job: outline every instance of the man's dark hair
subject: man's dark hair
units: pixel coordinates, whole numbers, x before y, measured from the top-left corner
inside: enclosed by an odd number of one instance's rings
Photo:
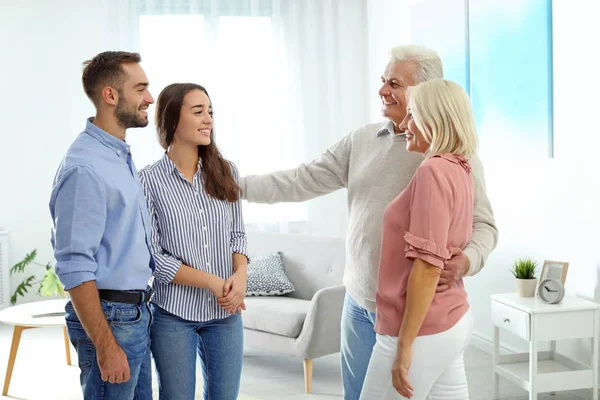
[[[82,78],[83,87],[86,94],[95,105],[98,106],[100,92],[105,86],[109,86],[121,93],[123,88],[123,84],[127,76],[121,64],[130,63],[138,63],[142,60],[138,53],[118,51],[106,51],[83,63],[84,67]]]

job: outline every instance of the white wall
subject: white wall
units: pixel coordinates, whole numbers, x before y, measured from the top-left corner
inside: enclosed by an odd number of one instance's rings
[[[369,91],[368,95],[369,103],[369,113],[372,117],[372,121],[377,121],[381,119],[381,102],[379,98],[378,92],[381,85],[381,77],[389,60],[388,50],[393,46],[410,43],[409,25],[404,22],[409,16],[407,9],[407,1],[381,0],[367,1],[367,23],[368,31],[367,35],[368,55],[369,62],[367,79]]]
[[[493,159],[483,159],[486,169],[487,191],[495,213],[500,235],[498,245],[481,274],[465,280],[475,318],[475,333],[479,342],[489,341],[492,336],[489,294],[515,291],[514,280],[509,271],[510,264],[517,257],[530,256],[542,263],[544,259],[569,261],[570,265],[566,286],[568,291],[579,296],[600,301],[599,277],[600,273],[600,167],[595,160],[600,146],[600,129],[596,120],[600,106],[600,85],[598,63],[597,40],[600,36],[600,26],[595,19],[600,11],[600,3],[583,0],[564,1],[556,0],[553,5],[555,159],[527,162],[510,160],[499,155]],[[410,42],[407,20],[402,18],[407,1],[390,0],[368,2],[368,42],[371,47],[369,74],[371,92],[375,94],[378,88],[378,79],[386,63],[385,52],[388,46]],[[375,95],[370,108],[373,119],[378,118],[379,103]],[[583,356],[587,347],[578,343],[565,343]],[[508,347],[521,347],[524,343],[504,335]]]

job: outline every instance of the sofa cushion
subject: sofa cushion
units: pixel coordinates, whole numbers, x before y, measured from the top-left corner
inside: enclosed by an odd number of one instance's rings
[[[245,299],[246,309],[243,313],[243,324],[244,328],[262,331],[292,338],[298,337],[301,332],[311,301],[286,297],[249,297]]]
[[[346,247],[344,238],[331,238],[290,234],[259,232],[248,231],[247,235],[249,256],[251,260],[257,256],[281,252],[286,275],[296,289],[287,296],[307,300],[311,300],[318,290],[327,287],[342,285],[345,266],[345,255]]]
[[[285,271],[280,251],[271,254],[258,256],[259,257],[252,258],[248,266],[248,272],[246,294],[249,296],[269,296],[286,294],[294,291],[294,287],[288,278]]]

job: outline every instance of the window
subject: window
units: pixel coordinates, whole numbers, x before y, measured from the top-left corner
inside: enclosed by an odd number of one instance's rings
[[[192,82],[205,86],[211,98],[215,115],[215,139],[224,156],[236,163],[242,175],[258,174],[297,166],[305,157],[303,126],[292,122],[302,106],[299,95],[294,95],[288,84],[294,78],[289,75],[285,47],[274,31],[271,17],[220,16],[209,20],[201,15],[141,15],[140,20],[140,49],[143,65],[151,83],[151,92],[156,100],[163,87],[175,82]],[[279,222],[306,222],[308,209],[306,203],[280,204],[270,206],[244,203],[244,215],[246,224],[271,224]],[[144,137],[136,140],[137,164],[141,167],[153,162],[161,156],[163,151],[156,142]],[[153,122],[153,106],[149,116]]]

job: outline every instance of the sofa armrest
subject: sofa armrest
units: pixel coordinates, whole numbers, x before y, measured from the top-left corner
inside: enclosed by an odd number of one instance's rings
[[[306,358],[312,359],[326,355],[335,353],[340,351],[341,329],[341,320],[342,312],[346,290],[344,285],[324,288],[316,292],[311,301],[301,333],[296,340],[296,344],[300,353]]]

